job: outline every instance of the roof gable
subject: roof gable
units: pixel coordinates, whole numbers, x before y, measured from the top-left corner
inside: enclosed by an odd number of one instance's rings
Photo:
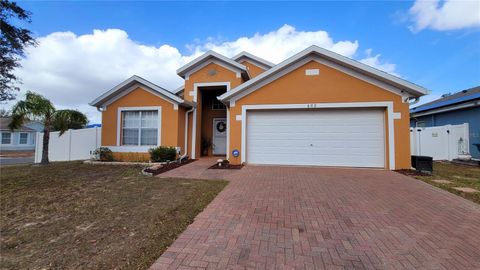
[[[165,99],[173,104],[177,104],[181,105],[190,106],[190,104],[186,103],[183,99],[171,93],[167,90],[148,81],[138,76],[134,75],[108,91],[103,94],[88,104],[97,107],[102,107],[127,94],[139,86],[141,86],[150,92]]]
[[[237,62],[247,61],[265,70],[267,70],[274,66],[275,64],[266,60],[256,56],[247,52],[244,51],[240,53],[231,58],[231,59]]]
[[[214,63],[237,73],[237,77],[244,76],[248,77],[248,73],[247,68],[243,65],[231,59],[224,56],[213,51],[209,51],[204,54],[185,65],[177,70],[177,74],[183,78],[188,80],[189,75],[195,72],[209,64]]]
[[[259,88],[264,84],[281,76],[293,68],[298,67],[308,61],[315,60],[323,64],[327,64],[344,72],[370,82],[374,81],[378,83],[381,88],[397,90],[400,92],[406,92],[412,96],[417,97],[427,94],[428,91],[424,88],[402,79],[359,62],[324,49],[317,46],[311,46],[306,49],[287,59],[261,74],[256,77],[221,95],[219,99],[223,101],[228,101],[232,99],[238,99]]]

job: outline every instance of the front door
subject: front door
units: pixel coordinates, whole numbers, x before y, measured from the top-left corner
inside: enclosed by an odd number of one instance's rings
[[[214,118],[213,121],[213,143],[212,147],[213,151],[213,155],[226,155],[226,143],[227,129],[226,118]]]

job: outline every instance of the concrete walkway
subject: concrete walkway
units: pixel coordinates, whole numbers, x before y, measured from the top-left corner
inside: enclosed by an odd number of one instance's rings
[[[480,269],[480,209],[479,205],[419,181],[391,171],[355,169],[249,166],[239,170],[206,170],[215,161],[203,159],[166,173],[163,177],[222,178],[232,181],[179,237],[153,265],[151,269],[373,269]]]

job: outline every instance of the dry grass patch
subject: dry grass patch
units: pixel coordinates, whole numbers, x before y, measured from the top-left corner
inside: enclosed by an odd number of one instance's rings
[[[226,185],[226,181],[171,179],[152,178],[141,175],[139,167],[90,165],[79,163],[58,163],[43,167],[33,166],[2,166],[0,177],[0,215],[1,219],[0,234],[0,268],[31,269],[53,268],[60,269],[70,268],[107,269],[144,269],[149,267],[204,208]]]
[[[434,162],[433,167],[433,174],[430,176],[412,176],[414,177],[458,195],[480,204],[480,192],[469,193],[454,189],[454,187],[471,188],[480,191],[480,167],[476,167],[456,164],[448,162]],[[448,183],[443,181],[433,181],[435,180],[446,180],[452,183]]]

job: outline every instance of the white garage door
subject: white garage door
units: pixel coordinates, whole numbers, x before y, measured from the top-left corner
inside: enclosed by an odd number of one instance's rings
[[[364,167],[385,167],[385,142],[384,111],[379,109],[326,109],[322,110],[269,110],[247,111],[246,162],[252,164],[306,165]]]

